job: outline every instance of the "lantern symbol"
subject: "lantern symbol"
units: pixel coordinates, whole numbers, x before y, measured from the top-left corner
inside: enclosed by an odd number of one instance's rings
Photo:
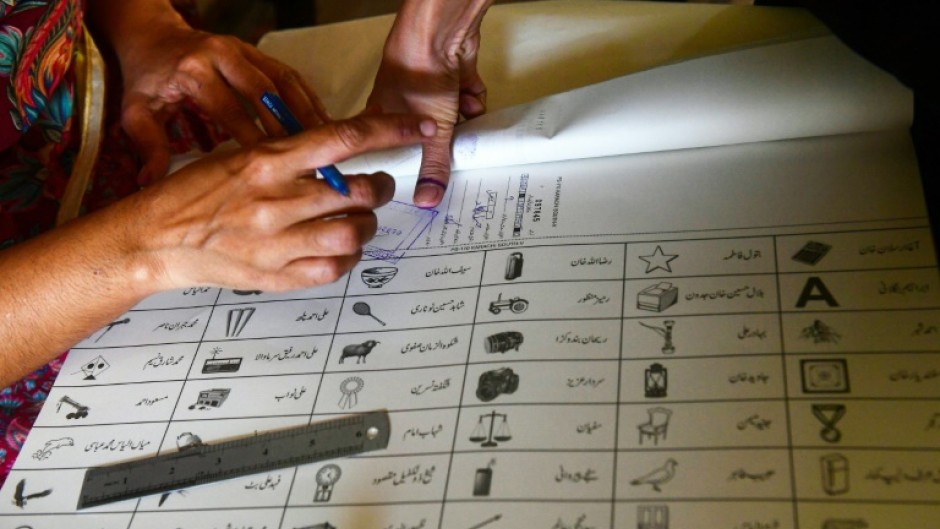
[[[658,363],[652,363],[649,368],[645,370],[644,391],[646,398],[663,398],[667,396],[668,382],[668,370],[662,365]]]

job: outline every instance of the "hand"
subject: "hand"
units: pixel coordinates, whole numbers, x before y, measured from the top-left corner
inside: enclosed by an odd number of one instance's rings
[[[363,245],[376,231],[376,217],[371,211],[391,199],[395,182],[386,174],[349,176],[350,197],[344,197],[311,175],[314,168],[369,150],[401,146],[425,141],[437,133],[434,120],[407,115],[382,115],[361,117],[321,126],[296,136],[261,141],[254,147],[212,155],[129,197],[0,252],[0,313],[6,318],[0,329],[0,387],[15,381],[127,311],[147,296],[162,290],[209,284],[227,288],[280,290],[305,288],[332,281],[348,271],[358,260]],[[35,266],[53,262],[56,266]]]
[[[217,122],[243,146],[252,145],[267,136],[280,136],[286,133],[259,100],[265,91],[279,94],[307,128],[327,122],[329,118],[316,94],[293,69],[261,53],[253,47],[232,37],[217,36],[190,28],[165,0],[91,0],[95,9],[91,16],[98,29],[112,45],[120,61],[124,87],[121,122],[142,158],[143,167],[138,180],[143,184],[164,176],[168,168],[170,155],[165,124],[186,98],[192,99],[212,120]],[[260,117],[264,132],[255,125],[253,113]]]
[[[434,207],[440,203],[450,177],[452,137],[459,114],[469,119],[485,113],[486,87],[477,70],[477,56],[480,40],[480,23],[491,0],[405,0],[387,41],[382,61],[368,103],[385,111],[417,113],[435,118],[438,127],[436,136],[424,145],[419,177],[413,202],[420,207]]]
[[[136,195],[138,216],[136,228],[145,235],[139,238],[159,289],[199,285],[279,291],[311,287],[337,280],[360,260],[363,245],[374,236],[378,223],[372,210],[387,203],[394,194],[394,180],[385,173],[348,176],[350,197],[343,196],[312,175],[313,169],[368,151],[417,143],[436,134],[434,121],[409,115],[371,115],[331,123],[292,137],[261,142],[252,148],[208,157],[187,167]]]

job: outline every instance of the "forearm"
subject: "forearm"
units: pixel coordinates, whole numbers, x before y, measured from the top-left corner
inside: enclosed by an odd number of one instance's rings
[[[3,346],[0,356],[0,387],[4,387],[39,367],[124,312],[154,290],[155,282],[148,270],[147,262],[135,251],[132,231],[125,219],[130,219],[134,209],[126,202],[77,220],[62,227],[0,252],[0,315],[4,321],[0,328],[0,342]]]

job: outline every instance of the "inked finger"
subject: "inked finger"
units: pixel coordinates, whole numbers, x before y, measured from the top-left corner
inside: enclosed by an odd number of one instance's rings
[[[426,208],[436,207],[443,198],[450,178],[451,158],[451,152],[450,148],[453,131],[452,125],[445,127],[440,127],[437,135],[423,147],[422,160],[413,200],[416,206]]]

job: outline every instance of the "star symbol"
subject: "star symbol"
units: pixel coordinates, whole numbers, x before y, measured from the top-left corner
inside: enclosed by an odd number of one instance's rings
[[[644,273],[649,273],[659,269],[665,270],[667,272],[672,273],[670,262],[678,258],[678,255],[671,255],[665,254],[659,244],[651,255],[643,256],[639,256],[639,258],[647,263],[647,267]]]

